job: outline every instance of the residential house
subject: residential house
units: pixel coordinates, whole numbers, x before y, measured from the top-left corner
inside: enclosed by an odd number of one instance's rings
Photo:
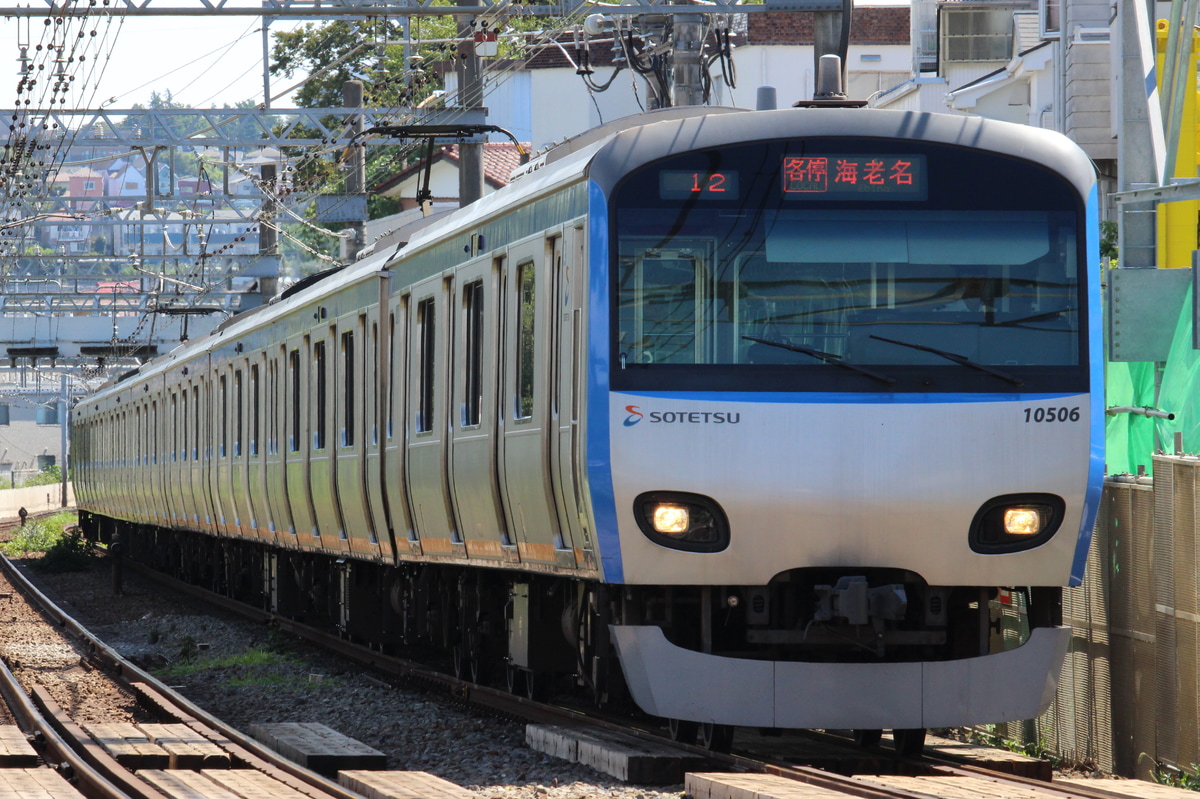
[[[147,186],[144,174],[127,159],[118,159],[108,167],[106,178],[106,194],[111,197],[118,198],[112,202],[117,207],[130,207],[136,203],[144,201],[147,196]]]
[[[457,207],[459,192],[458,178],[460,158],[458,145],[448,145],[436,149],[429,171],[429,189],[432,194],[431,198],[435,206]],[[424,184],[426,169],[426,161],[422,158],[388,178],[369,188],[370,193],[400,200],[402,208],[406,210],[417,208],[417,192]],[[484,143],[483,165],[484,169],[485,195],[508,184],[510,175],[521,163],[521,157],[515,145],[508,141]]]

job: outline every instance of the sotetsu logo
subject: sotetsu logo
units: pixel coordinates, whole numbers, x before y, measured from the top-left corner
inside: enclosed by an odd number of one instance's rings
[[[628,405],[624,408],[629,414],[623,422],[623,426],[631,427],[645,420],[653,424],[740,424],[740,412],[696,411],[652,411],[644,414],[637,405]]]

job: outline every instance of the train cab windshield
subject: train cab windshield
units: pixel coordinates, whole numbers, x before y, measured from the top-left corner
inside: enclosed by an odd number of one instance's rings
[[[1066,181],[1042,166],[1004,156],[918,142],[783,142],[688,154],[639,170],[618,187],[613,204],[614,246],[612,386],[617,389],[986,392],[1086,390],[1084,251],[1081,239],[1083,203]]]

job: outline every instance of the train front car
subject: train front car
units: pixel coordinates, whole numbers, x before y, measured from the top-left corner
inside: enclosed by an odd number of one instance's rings
[[[1098,274],[1093,170],[1080,150],[1058,134],[975,119],[874,111],[817,109],[723,115],[664,123],[617,137],[591,163],[593,208],[606,207],[608,219],[592,221],[593,341],[588,444],[592,497],[613,493],[595,503],[606,581],[623,585],[611,631],[633,699],[649,713],[693,724],[905,730],[1030,718],[1050,702],[1069,635],[1061,623],[1061,587],[1081,580],[1102,478]],[[1021,632],[997,634],[997,598],[1014,596],[1023,610]]]

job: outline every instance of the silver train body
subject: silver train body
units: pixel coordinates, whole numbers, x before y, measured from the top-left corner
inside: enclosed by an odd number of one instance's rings
[[[752,112],[714,109],[667,113],[598,130],[530,164],[512,185],[372,256],[241,317],[103,388],[73,410],[73,474],[86,528],[143,558],[286,613],[317,616],[353,636],[386,644],[425,636],[473,665],[489,656],[530,679],[561,673],[606,699],[624,691],[649,714],[692,722],[765,727],[927,728],[1033,717],[1050,701],[1069,635],[1061,625],[1061,588],[1080,581],[1103,473],[1096,197],[1091,163],[1057,134],[976,119],[841,108]],[[1011,598],[1023,612],[1020,630],[996,634],[998,604]]]

